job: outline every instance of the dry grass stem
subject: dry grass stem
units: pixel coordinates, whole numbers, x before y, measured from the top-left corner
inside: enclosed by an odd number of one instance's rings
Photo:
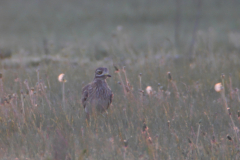
[[[93,1],[63,0],[54,1],[28,0],[21,1],[16,0],[0,2],[0,34],[0,159],[7,160],[96,160],[166,160],[191,160],[200,159],[207,160],[230,159],[237,160],[240,156],[239,152],[240,100],[239,90],[240,84],[240,60],[239,1],[226,1],[210,0],[184,1],[180,0],[166,1],[146,1],[140,0],[121,1],[97,0]],[[97,83],[93,83],[93,70],[100,67],[109,68],[109,73],[96,71],[100,77],[110,77],[107,81],[108,86],[99,87]],[[86,114],[86,105],[93,107],[107,106],[108,110],[104,108],[100,114],[93,108],[93,115]],[[85,92],[81,92],[88,81],[92,84]],[[109,87],[113,94],[108,91]]]

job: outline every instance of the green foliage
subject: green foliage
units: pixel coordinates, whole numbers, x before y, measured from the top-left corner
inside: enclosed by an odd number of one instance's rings
[[[239,159],[239,122],[238,115],[240,99],[239,93],[240,63],[237,33],[228,34],[224,29],[229,28],[220,20],[218,22],[219,15],[229,22],[233,21],[239,11],[234,10],[238,2],[232,2],[232,17],[221,10],[230,10],[224,2],[210,1],[204,3],[201,22],[196,34],[191,58],[189,54],[190,38],[193,30],[187,30],[193,26],[195,3],[184,1],[182,5],[182,27],[187,26],[186,31],[181,30],[179,40],[181,45],[176,47],[173,40],[175,7],[167,1],[151,1],[147,3],[132,0],[127,3],[102,0],[93,2],[87,1],[81,3],[73,0],[69,2],[61,1],[57,4],[53,1],[36,3],[32,1],[24,4],[9,2],[3,2],[2,12],[7,13],[13,18],[20,14],[23,18],[15,23],[1,14],[0,19],[5,22],[0,31],[5,39],[1,47],[10,49],[11,56],[0,60],[1,67],[0,88],[0,156],[4,159],[80,159],[217,159]],[[106,67],[110,70],[111,78],[107,79],[109,85],[114,93],[113,104],[106,113],[91,115],[89,121],[85,120],[86,115],[81,104],[81,88],[93,79],[95,69],[101,66]],[[214,91],[214,84],[224,81],[224,91],[218,93]],[[60,73],[65,73],[64,91],[63,82],[57,81]],[[7,24],[14,27],[14,39],[10,33],[11,28],[3,27]],[[98,17],[106,19],[103,29],[101,23]],[[232,29],[237,28],[238,22],[231,24]],[[204,28],[207,22],[211,24],[212,28]],[[40,13],[39,8],[45,8],[45,12]],[[15,8],[26,7],[20,11]],[[208,6],[220,5],[214,8]],[[55,34],[48,34],[56,30]],[[220,77],[223,72],[225,77]],[[149,87],[149,93],[145,90]],[[75,20],[80,18],[81,22]]]

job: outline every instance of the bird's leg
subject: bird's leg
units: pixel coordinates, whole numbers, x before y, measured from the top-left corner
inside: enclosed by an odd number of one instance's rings
[[[106,110],[105,111],[105,112],[108,116],[108,111]]]
[[[86,113],[86,120],[89,121],[90,119],[89,113]]]
[[[105,117],[105,113],[107,116],[108,114],[107,110],[104,110],[104,112],[100,114],[104,117]]]

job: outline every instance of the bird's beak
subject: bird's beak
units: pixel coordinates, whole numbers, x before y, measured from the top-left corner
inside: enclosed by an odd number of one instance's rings
[[[110,77],[111,77],[111,74],[110,76],[107,72],[105,75],[105,76]]]

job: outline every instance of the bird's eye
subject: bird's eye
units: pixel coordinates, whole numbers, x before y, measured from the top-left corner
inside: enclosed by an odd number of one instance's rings
[[[101,72],[103,71],[99,70],[98,69],[97,74],[101,75],[103,73]]]

